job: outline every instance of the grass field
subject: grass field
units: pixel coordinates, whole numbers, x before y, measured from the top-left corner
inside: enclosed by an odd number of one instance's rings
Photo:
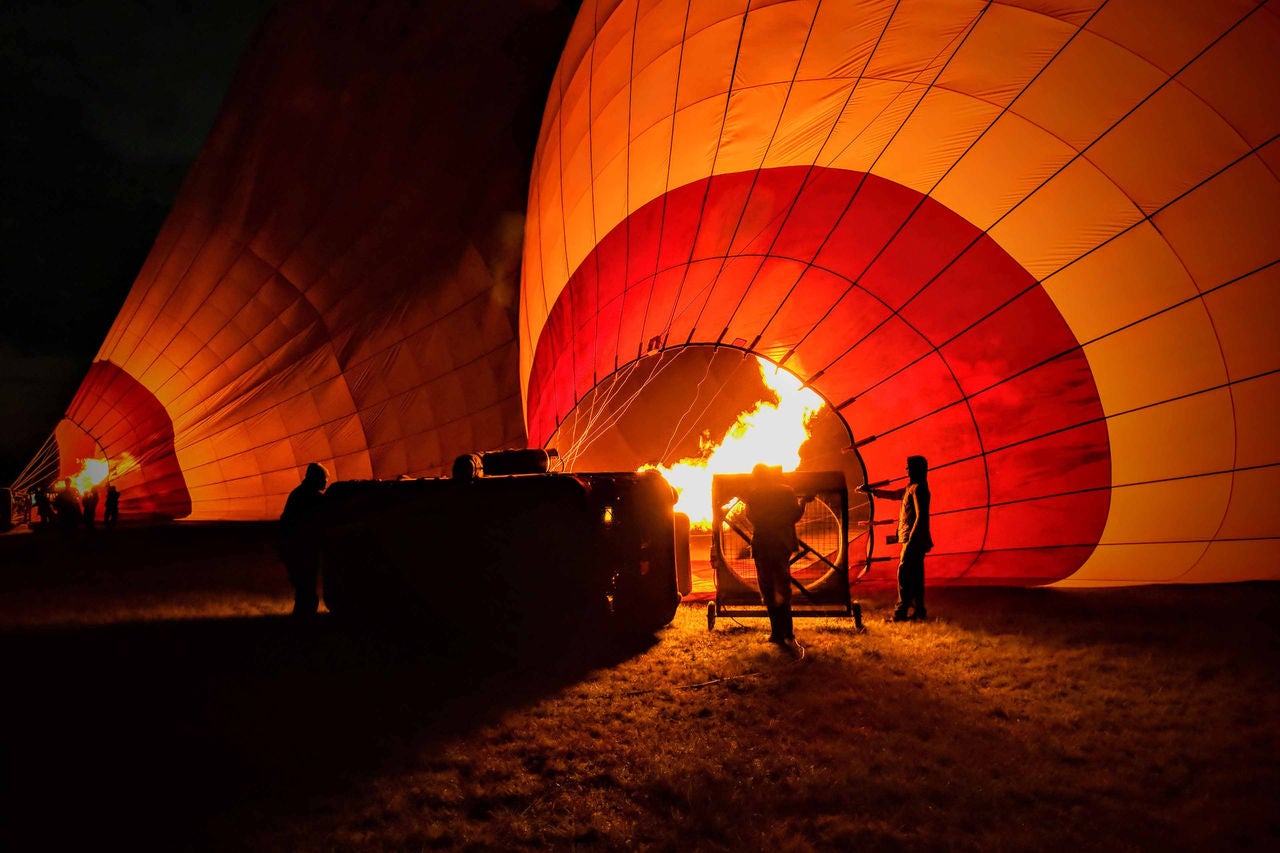
[[[7,689],[0,707],[0,849],[63,849],[75,845],[175,849],[865,849],[1277,849],[1280,845],[1280,588],[1267,584],[1098,590],[931,589],[930,624],[885,625],[876,620],[891,604],[889,590],[857,590],[870,618],[861,636],[844,620],[797,620],[808,655],[796,665],[765,642],[763,621],[721,619],[709,633],[701,607],[682,607],[674,623],[643,647],[550,649],[518,664],[488,656],[463,637],[427,643],[401,633],[354,631],[324,619],[304,628],[283,617],[289,594],[263,528],[227,526],[112,531],[113,538],[62,542],[27,535],[0,537],[0,661]]]

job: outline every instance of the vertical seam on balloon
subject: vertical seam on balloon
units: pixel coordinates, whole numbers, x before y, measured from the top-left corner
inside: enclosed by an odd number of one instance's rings
[[[701,224],[702,216],[705,212],[711,184],[710,178],[714,177],[715,171],[727,121],[727,116],[734,89],[734,82],[748,19],[751,11],[751,0],[748,1],[741,16],[742,21],[731,67],[729,81],[725,94],[725,101],[708,178],[705,185],[694,233],[690,241],[690,255],[691,257],[701,232]],[[673,106],[672,124],[673,136],[676,117]],[[661,255],[661,241],[659,240],[658,253],[659,260]],[[664,193],[663,203],[665,216],[666,197]],[[672,153],[669,148],[668,155],[668,163]],[[643,336],[644,328],[642,324],[641,331]]]
[[[865,266],[862,272],[855,277],[858,281],[870,271],[883,254],[893,243],[924,206],[926,202],[946,178],[956,167],[999,122],[1005,115],[1011,111],[1014,105],[1077,38],[1094,18],[1107,4],[1108,0],[1104,0],[1074,32],[1069,36],[1049,58],[996,115],[986,127],[976,136],[927,191],[923,192],[914,206],[894,232]],[[850,204],[837,220],[827,238],[819,248],[814,256],[815,260],[834,233],[840,222],[851,207],[862,184],[860,183]],[[785,301],[799,284],[803,277],[802,273],[777,309],[762,328],[762,333],[773,322]],[[792,346],[783,359],[784,364],[808,337],[807,333]],[[843,298],[843,295],[833,303],[831,307],[818,322],[820,325]],[[870,174],[879,159],[878,155],[876,159],[863,174]],[[846,145],[831,161],[833,164],[850,145]],[[882,151],[880,157],[892,144],[892,138]],[[914,110],[903,121],[903,126],[914,114]],[[958,53],[963,42],[952,55]],[[926,97],[922,95],[919,104]]]
[[[759,164],[753,172],[751,182],[749,186],[732,233],[729,238],[727,248],[732,246],[738,235],[757,182],[765,167],[764,164],[768,157],[780,128],[805,56],[806,51],[822,6],[822,0],[818,0],[814,5],[814,11],[803,42],[797,55],[795,67],[791,75],[791,79],[787,87],[785,96]],[[671,309],[664,329],[669,330],[677,312],[687,279],[687,275],[691,264],[686,264],[683,268],[681,279],[676,292],[672,299]],[[726,323],[726,329],[733,319],[763,266],[763,260],[753,273],[743,296],[730,314]],[[695,233],[694,239],[690,244],[690,262],[696,249],[696,239],[700,231],[700,227]],[[732,98],[732,82],[726,99],[725,120]],[[714,289],[714,283],[723,272],[726,264],[722,264],[721,268],[713,279],[712,292]],[[703,208],[704,213],[706,200],[709,196],[710,180],[707,184],[708,194],[704,197]],[[673,106],[673,131],[676,117],[676,111]],[[723,139],[724,124],[722,121],[721,142]],[[744,15],[743,35],[745,33],[745,25],[746,19]],[[713,160],[711,175],[715,172]],[[739,45],[739,55],[741,51],[741,35]],[[717,156],[718,160],[719,143],[717,143]]]
[[[947,346],[1020,298],[1040,288],[1051,279],[1159,215],[1231,169],[1248,160],[1256,153],[1256,149],[1242,155],[1162,206],[1127,226],[1010,297],[953,335],[937,345],[938,348]],[[1197,290],[1197,294],[1187,299],[1161,309],[1137,321],[1125,324],[1112,331],[1080,343],[1078,347],[1084,347],[1109,335],[1208,294],[1220,288],[1253,275],[1279,262],[1277,259],[1207,290]],[[857,397],[870,391],[922,360],[927,354],[907,363],[894,372],[880,379],[853,395]],[[849,354],[868,338],[868,334],[825,365],[822,370],[827,370]],[[1260,147],[1270,144],[1278,136],[1264,143]],[[855,280],[854,285],[861,287]]]
[[[599,9],[599,0],[594,0],[593,18],[596,22],[596,36],[592,39],[588,83],[588,120],[587,124],[588,150],[589,191],[591,195],[592,223],[592,246],[597,246],[599,241],[597,220],[598,214],[595,189],[594,147],[594,80],[596,47],[600,32]],[[595,329],[592,338],[592,361],[591,366],[593,382],[598,381],[599,327],[600,260],[598,252],[592,252],[595,256],[595,310],[593,314]]]
[[[247,243],[231,243],[238,246],[238,251],[216,282],[214,282],[209,291],[191,313],[191,318],[179,325],[177,331],[163,347],[157,347],[156,355],[141,373],[145,374],[150,368],[156,364],[164,350],[176,340],[182,332],[188,329],[190,319],[194,317],[209,301],[235,265],[244,257],[250,256],[261,261],[270,271],[266,278],[258,285],[257,292],[275,277],[279,277],[284,281],[289,281],[281,276],[278,270],[257,255]],[[159,400],[158,394],[161,389],[176,377],[181,375],[183,369],[202,351],[208,347],[201,347],[180,365],[176,365],[176,370],[154,389],[147,389]],[[223,331],[247,308],[251,305],[254,300],[250,299],[239,306],[234,312],[230,313],[215,333],[207,339],[211,340]],[[213,375],[225,360],[220,360],[218,365],[206,372],[198,379],[190,383],[185,391],[179,393],[179,398],[209,377]],[[295,287],[294,291],[297,295],[295,302],[300,302],[309,306],[315,322],[323,323],[318,313],[299,289]],[[175,424],[194,409],[189,406],[176,413],[169,413],[166,406],[166,412]],[[282,348],[295,340],[312,327],[313,323],[307,325],[303,330],[287,339],[279,348]],[[237,353],[244,349],[251,342],[246,342],[237,349]],[[121,414],[121,418],[132,414],[133,409]],[[122,373],[128,373],[122,365],[118,365]],[[141,385],[141,376],[135,378]]]
[[[884,35],[893,19],[899,5],[895,3],[895,5],[885,23],[880,36],[877,40],[876,44],[871,52],[868,56],[867,60],[854,85],[846,99],[845,103],[842,107],[841,113],[836,118],[833,122],[832,128],[832,132],[834,132],[834,127],[836,123],[838,123],[840,115],[843,115],[843,111],[851,101],[858,87],[864,78],[865,72],[873,59],[876,51],[879,47],[882,41]],[[693,332],[701,321],[703,312],[705,311],[706,306],[710,303],[712,294],[718,281],[720,276],[723,272],[725,263],[722,263],[721,268],[713,278],[707,290],[707,296],[692,323],[689,339],[692,339]],[[949,43],[930,60],[930,64],[937,61],[938,57],[951,45]],[[748,199],[743,201],[743,210],[740,214],[739,219],[739,223],[741,222],[741,218],[745,211],[745,207],[749,200],[749,195]],[[898,96],[895,96],[890,102],[896,101]],[[719,341],[723,335],[723,331],[717,339]],[[865,180],[865,172],[860,180]],[[854,195],[856,196],[858,190],[854,189]],[[922,71],[917,73],[917,77],[924,72]],[[836,223],[838,223],[840,217],[837,217]],[[990,0],[988,0],[988,7],[990,4]],[[737,230],[735,226],[735,237]],[[803,185],[802,183],[801,192],[803,189]],[[796,197],[798,200],[798,192]],[[735,314],[737,309],[736,307],[735,307]],[[726,250],[726,256],[728,254]],[[861,184],[859,184],[860,189]]]
[[[1196,61],[1216,44],[1224,38],[1250,16],[1261,7],[1255,7],[1242,18],[1238,20],[1229,28],[1210,43],[1193,57],[1176,72],[1165,80],[1150,93],[1140,100],[1115,122],[1100,134],[1091,142],[1077,152],[1065,163],[1061,166],[1050,176],[1038,186],[1022,198],[1021,200],[985,229],[938,273],[936,274],[927,282],[913,295],[906,300],[894,314],[900,317],[900,311],[913,301],[930,286],[939,279],[941,275],[953,265],[957,261],[971,250],[975,246],[979,243],[983,236],[987,236],[991,230],[1007,217],[1015,210],[1052,181],[1061,174],[1073,163],[1084,156],[1086,152],[1117,127],[1119,126],[1140,107],[1172,81],[1188,67]],[[845,355],[852,351],[857,345],[864,341],[877,329],[884,325],[886,320],[876,326],[872,331],[865,335],[858,341],[845,350],[842,354],[821,369],[825,370]],[[978,431],[976,419],[974,420],[975,434],[981,446],[981,437]],[[878,254],[867,267],[864,271],[863,276],[869,270],[879,256]],[[976,565],[976,562],[957,576],[961,577]],[[807,332],[796,345],[793,350],[799,346],[808,335]],[[988,531],[984,527],[984,543]],[[872,165],[868,170],[868,173],[874,166],[874,161]],[[946,357],[940,355],[946,364]],[[1079,29],[1083,30],[1086,25],[1082,25]],[[833,305],[838,304],[840,300],[837,300]],[[989,475],[988,477],[988,490],[989,488]],[[971,417],[972,415],[972,409],[970,408]],[[889,143],[892,144],[892,138]],[[911,118],[908,115],[907,119]],[[948,371],[950,369],[948,364]],[[816,328],[817,324],[813,327]]]
[[[545,330],[551,314],[552,304],[549,300],[544,271],[544,281],[542,290],[544,306],[544,320],[536,342],[535,342],[530,328],[530,365],[531,379],[533,365],[536,359],[538,349],[537,345],[542,339],[542,332]],[[629,145],[625,146],[626,156],[626,178],[624,182],[624,195],[629,197],[630,177],[630,133],[633,105],[631,99],[631,88],[628,86],[627,136]],[[635,44],[639,17],[639,0],[635,0],[635,13],[631,29],[630,66],[632,76],[634,73]],[[550,403],[550,411],[555,423],[551,433],[541,438],[545,443],[560,429],[562,422],[558,402],[552,399]],[[560,193],[562,206],[564,193],[563,176],[561,172],[560,181]],[[554,374],[555,365],[561,356],[557,353],[556,360],[546,368]],[[557,296],[557,301],[567,288],[567,283],[571,277],[566,272],[566,285]],[[563,111],[563,89],[562,87],[561,102],[557,108],[557,114]],[[619,339],[623,313],[619,313],[619,333],[615,340]],[[629,251],[623,263],[629,271]],[[623,297],[625,297],[626,276],[624,273],[623,290]],[[615,371],[617,367],[617,352],[615,343]],[[545,412],[548,404],[544,403],[541,408]],[[597,301],[596,314],[598,320],[599,306]],[[541,237],[539,243],[539,253],[541,258]],[[528,412],[524,417],[528,425]],[[563,147],[563,137],[559,145]],[[588,121],[588,132],[590,129],[590,121]],[[566,266],[568,261],[566,248]],[[573,393],[576,399],[576,388]],[[627,225],[629,234],[629,221]]]
[[[1113,419],[1156,408],[1160,406],[1227,389],[1233,385],[1242,384],[1280,374],[1280,368],[1275,368],[1257,374],[1184,393],[1160,400],[1101,415],[993,447],[979,454],[962,457],[931,466],[932,471],[976,460],[988,454],[994,454],[1087,426],[1106,422]]]
[[[548,281],[543,243],[545,238],[544,223],[547,217],[543,208],[541,187],[544,181],[537,178],[544,173],[544,150],[540,144],[535,151],[535,157],[530,185],[530,208],[536,216],[537,239],[533,241],[532,251],[536,252],[540,278],[539,295],[543,304],[543,329],[550,312],[550,306],[547,293]],[[527,291],[522,289],[520,300],[526,322],[525,332],[529,342],[529,375],[527,380],[521,376],[522,415],[527,437],[529,432],[528,410],[532,402],[528,397],[528,387],[533,379],[536,350],[531,311]],[[526,226],[526,238],[529,231]]]
[[[299,247],[310,235],[323,218],[318,211],[297,238],[292,248],[282,258],[279,263],[274,263],[263,258],[252,248],[251,240],[238,240],[228,237],[227,243],[238,248],[237,252],[219,278],[192,311],[190,317],[178,324],[178,329],[168,343],[172,343],[182,331],[188,329],[190,320],[209,301],[230,272],[246,253],[259,260],[276,275],[285,281],[290,281],[280,270],[293,257]],[[185,280],[196,260],[205,249],[217,231],[213,223],[205,223],[209,229],[199,247],[192,257],[192,261],[179,278],[179,283]],[[176,285],[158,309],[155,316],[139,338],[139,344],[158,320],[178,287]],[[316,315],[323,327],[323,319],[311,303],[304,290],[295,286],[294,290],[298,293],[300,299],[311,307],[312,313]],[[152,360],[138,375],[144,374],[156,363],[168,344],[163,347],[158,347],[156,356]],[[234,319],[250,303],[246,302],[234,313],[230,315],[228,322]],[[126,358],[117,363],[122,364],[136,352],[137,344]],[[191,220],[197,222],[203,221],[198,217],[192,215]],[[330,197],[338,191],[335,185]],[[226,328],[228,323],[224,323],[219,332]],[[212,372],[208,372],[202,378],[207,378]],[[191,363],[189,358],[184,364]],[[159,269],[155,278],[159,278]],[[173,378],[172,374],[166,381]],[[270,281],[270,275],[266,281]],[[154,286],[154,280],[150,286]]]
[[[183,280],[193,264],[195,259],[208,243],[208,233],[206,233],[205,239],[201,242],[200,246],[183,272],[181,276],[178,276],[172,289],[158,308],[155,315],[145,328],[139,331],[137,339],[127,355],[122,358],[114,358],[108,359],[118,365],[122,372],[127,372],[123,364],[134,355],[151,328],[155,325],[160,313],[176,291],[178,284]],[[157,266],[156,272],[150,284],[145,288],[145,292],[149,293],[151,289],[159,279],[159,273],[167,263],[173,252],[181,241],[181,234],[173,244],[166,255],[164,262]],[[138,314],[146,300],[144,294],[139,299],[129,320],[120,325],[122,330],[131,324]],[[111,377],[99,391],[100,396],[105,396],[107,391],[113,387],[120,375],[116,374]],[[190,225],[198,223],[203,224],[197,216],[190,216],[185,224]],[[72,401],[73,406],[79,402],[79,394]],[[154,364],[154,358],[151,363]]]
[[[556,112],[556,129],[557,181],[560,187],[559,198],[561,239],[564,264],[564,279],[568,279],[570,274],[567,235],[568,225],[565,207],[564,152],[565,145],[564,136],[564,98],[566,82],[565,75],[557,75],[559,92],[559,105]],[[572,329],[572,303],[569,307],[570,319],[570,326]],[[557,405],[556,423],[558,428],[560,422]],[[576,357],[571,352],[571,369]]]
[[[630,280],[631,258],[630,223],[631,149],[632,140],[632,123],[634,107],[635,52],[638,33],[640,0],[635,0],[635,14],[633,22],[629,72],[629,83],[627,87],[628,102],[626,152],[626,178],[624,184],[624,205],[627,215],[624,219],[625,234],[624,249],[624,268],[619,297],[621,301],[619,310],[618,329],[614,337],[614,372],[619,368],[620,356],[619,348],[626,294]]]
[[[1182,572],[1166,580],[1174,583],[1192,573],[1203,562],[1209,551],[1213,541],[1217,541],[1218,534],[1222,532],[1231,509],[1237,477],[1235,471],[1239,458],[1239,432],[1240,414],[1237,408],[1233,387],[1229,385],[1226,389],[1232,413],[1232,462],[1233,472],[1229,480],[1228,491],[1216,528],[1210,542],[1206,544],[1200,555]],[[1221,336],[1217,328],[1213,315],[1204,299],[1208,292],[1200,292],[1195,299],[1200,302],[1219,350],[1224,374],[1229,378],[1231,374]],[[1173,246],[1169,245],[1170,251],[1183,263]],[[1187,270],[1193,284],[1196,281]]]
[[[1130,488],[1162,484],[1202,478],[1228,475],[1241,471],[1253,471],[1280,468],[1280,462],[1271,462],[1231,469],[1226,469],[1168,476],[1147,480],[1122,483],[1110,483],[1106,485],[1086,487],[994,502],[990,506],[1012,506],[1081,495],[1097,492],[1105,492],[1123,488]],[[966,507],[954,507],[930,514],[934,517],[963,514],[984,509],[981,505]]]
[[[1195,295],[1165,307],[1043,359],[984,387],[971,392],[967,396],[975,398],[991,391],[1008,382],[1030,373],[1055,361],[1077,352],[1083,352],[1087,347],[1134,327],[1141,325],[1157,317],[1199,301],[1203,301],[1203,297],[1244,281],[1280,263],[1277,259]],[[958,400],[880,432],[880,437],[934,415],[959,402]],[[864,394],[911,366],[920,362],[924,358],[916,358],[910,365],[879,381],[857,396]],[[981,322],[981,320],[938,346],[944,347],[972,329]],[[1006,302],[1001,308],[1034,291],[1028,288]]]
[[[455,370],[473,366],[502,351],[506,345],[502,345],[485,351],[464,363],[455,366],[452,370],[437,374],[430,379],[378,402],[384,404],[403,397],[417,390],[446,378]],[[289,435],[239,449],[233,456],[238,456],[264,448],[283,440],[288,440]],[[473,415],[475,412],[467,412],[455,418],[434,423],[431,428],[423,429],[414,434],[422,434],[444,425],[455,423]],[[350,413],[315,423],[310,429],[317,430],[339,423],[350,418]],[[511,399],[514,395],[510,395],[481,408],[480,411],[502,405]],[[192,467],[188,470],[194,471],[222,461],[222,456]],[[267,474],[293,470],[297,466],[291,465],[281,468],[276,468],[262,471],[258,474]],[[228,428],[243,425],[261,412],[227,424]],[[309,388],[298,392],[279,402],[289,402],[311,392]],[[402,436],[369,448],[385,446],[394,441],[403,440]],[[209,441],[221,432],[202,437],[201,441]]]
[[[778,240],[780,239],[782,233],[799,203],[800,198],[809,186],[812,177],[818,169],[817,163],[826,147],[829,143],[834,134],[835,129],[844,113],[847,109],[865,76],[867,70],[879,47],[883,40],[885,34],[895,15],[900,3],[896,1],[889,14],[886,18],[883,26],[857,77],[853,81],[844,102],[831,123],[826,136],[814,156],[813,160],[806,168],[805,174],[801,181],[798,189],[786,209],[781,216],[782,221],[778,226],[771,241],[769,249],[764,253],[768,256],[772,256]],[[803,271],[786,295],[779,304],[779,308],[774,311],[774,317],[781,306],[781,304],[788,298],[803,276]],[[763,267],[763,262],[753,274],[751,280],[748,284],[747,290],[749,291],[754,284],[761,268]],[[769,321],[766,321],[760,332],[756,337],[756,343],[762,336],[764,331],[772,320],[772,315]],[[796,80],[793,76],[792,85],[794,87]],[[695,326],[701,315],[701,310],[699,316],[695,321]],[[897,100],[897,96],[889,102],[891,103]],[[772,226],[773,222],[771,220],[768,226]],[[711,296],[708,292],[708,301]],[[674,306],[673,308],[673,320],[674,318]],[[713,279],[713,288],[715,279]],[[857,191],[855,188],[855,195]]]
[[[339,363],[334,353],[331,350],[327,356],[332,357],[336,370],[334,375],[325,377],[320,384],[325,384],[340,379],[346,384],[346,370],[365,364],[396,347],[402,345],[423,330],[419,329],[407,334],[392,342],[385,348],[358,360],[351,361],[345,366]],[[231,385],[225,386],[219,391],[228,395],[232,395],[234,399],[240,399],[255,392],[262,384],[264,380],[259,380],[248,385],[236,388]],[[356,402],[354,394],[351,394],[352,411],[320,424],[313,428],[329,425],[351,417],[357,418],[363,432],[364,426],[360,408]],[[304,325],[293,335],[282,343],[273,353],[278,352],[291,344],[298,339],[310,334],[315,325],[319,320],[319,315],[315,314],[313,322]],[[446,314],[442,315],[434,320],[433,324],[466,308],[484,297],[485,293],[478,293]],[[314,392],[316,385],[312,384],[281,401],[285,402],[296,399],[305,394]],[[221,431],[243,424],[247,418],[236,421],[232,421],[224,424]],[[193,411],[195,407],[187,407],[177,414],[173,419],[181,418]],[[431,382],[437,381],[443,374],[438,374],[414,387],[420,387]],[[313,355],[324,356],[324,349],[314,351]],[[498,349],[486,351],[485,355],[491,354]],[[201,423],[208,420],[207,416],[196,423]],[[186,429],[195,429],[194,424]],[[466,364],[474,363],[474,359]],[[310,305],[306,299],[302,300]],[[207,440],[210,436],[200,440]],[[224,402],[222,409],[226,406]]]
[[[671,189],[670,184],[676,123],[683,70],[683,63],[692,5],[691,0],[686,5],[677,61],[676,75],[672,98],[671,125],[669,136],[658,233],[654,262],[654,283],[656,287],[657,268],[661,262],[665,233],[667,202]],[[640,327],[641,334],[637,346],[637,358],[641,355],[648,324],[648,311],[651,300],[645,300]],[[740,31],[738,49],[735,54],[734,67],[735,72],[741,48],[742,34],[745,30],[746,20],[750,12],[750,0],[748,0],[746,10],[743,15],[743,27]],[[725,111],[721,126],[721,139],[728,110],[728,99],[726,99]],[[732,92],[733,84],[731,71],[729,91]],[[712,170],[713,174],[715,160],[713,155]]]
[[[601,29],[599,10],[599,0],[594,0],[593,19],[596,25],[596,32],[591,44],[588,71],[588,118],[587,125],[588,147],[588,190],[591,194],[592,220],[592,247],[598,246],[599,240],[597,225],[598,210],[596,205],[594,145],[594,80],[596,47]],[[599,318],[601,268],[599,253],[593,250],[595,272],[594,277],[595,294],[592,315],[595,328],[592,337],[592,348],[591,367],[593,387],[599,380]],[[577,392],[577,378],[575,370],[574,388],[575,408],[581,401]],[[573,333],[575,338],[579,331],[574,328]]]
[[[110,346],[113,350],[123,339],[125,331],[137,315],[145,301],[145,292],[149,292],[159,279],[161,271],[164,269],[189,227],[200,223],[199,218],[188,213],[184,218],[175,218],[175,224],[180,223],[174,236],[163,257],[156,266],[150,280],[140,292],[128,319],[124,320],[122,316],[117,317],[101,349],[100,354]],[[136,281],[126,297],[126,303],[137,285]],[[163,234],[167,221],[160,229]]]

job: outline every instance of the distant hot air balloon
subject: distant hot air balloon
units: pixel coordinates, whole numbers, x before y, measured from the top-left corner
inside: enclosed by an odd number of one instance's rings
[[[92,459],[108,464],[121,490],[121,515],[201,519],[274,519],[309,461],[323,462],[337,479],[441,473],[464,451],[524,445],[514,313],[528,169],[545,87],[570,22],[549,3],[496,0],[465,4],[378,3],[368,7],[336,2],[284,2],[267,19],[239,70],[214,128],[129,295],[56,435],[63,477]]]
[[[797,375],[840,411],[872,480],[901,478],[910,452],[930,458],[935,518],[931,576],[958,582],[1158,582],[1280,578],[1280,517],[1272,507],[1280,485],[1280,143],[1280,5],[1222,0],[820,2],[602,0],[583,4],[552,86],[532,175],[520,299],[521,382],[530,444],[544,444],[596,387],[650,352],[713,344],[758,353]]]

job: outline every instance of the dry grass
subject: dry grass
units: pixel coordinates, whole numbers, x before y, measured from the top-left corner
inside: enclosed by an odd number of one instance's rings
[[[187,576],[169,562],[66,574],[52,587],[9,580],[0,612],[0,665],[9,673],[2,798],[25,839],[54,848],[71,836],[55,819],[69,809],[94,820],[88,838],[130,840],[134,846],[284,849],[727,849],[1277,849],[1280,821],[1274,809],[1280,786],[1280,592],[1274,585],[1081,591],[966,589],[931,591],[931,624],[878,625],[858,636],[844,620],[799,620],[797,632],[810,654],[795,665],[765,642],[762,620],[725,621],[708,633],[701,608],[687,606],[648,648],[587,654],[559,651],[514,668],[460,645],[421,644],[322,624],[302,633],[285,619],[246,615],[285,605],[285,593],[268,555],[250,540]],[[890,603],[885,590],[862,598],[872,616]]]

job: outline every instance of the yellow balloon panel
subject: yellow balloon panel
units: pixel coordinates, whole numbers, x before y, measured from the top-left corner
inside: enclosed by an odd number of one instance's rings
[[[1124,412],[1222,385],[1227,379],[1215,331],[1203,304],[1198,300],[1151,317],[1143,322],[1122,329],[1085,347],[1094,373],[1103,405],[1108,412]]]
[[[1207,294],[1203,299],[1221,347],[1228,374],[1232,380],[1240,380],[1267,373],[1280,364],[1280,279],[1280,262],[1259,273]]]
[[[1217,475],[1113,488],[1108,526],[1100,543],[1107,546],[1133,542],[1132,536],[1138,535],[1152,542],[1209,541],[1217,535],[1221,526],[1224,508],[1228,506],[1233,491],[1233,474],[1226,473]]]
[[[1273,467],[1237,471],[1233,477],[1230,506],[1214,537],[1231,540],[1270,539],[1280,537],[1280,513],[1275,512],[1275,496],[1280,485],[1280,471]]]
[[[1234,466],[1235,433],[1231,395],[1226,388],[1151,405],[1110,417],[1107,422],[1112,459],[1113,482],[1117,485],[1175,479],[1231,470]]]
[[[1044,286],[1083,344],[1106,336],[1197,296],[1198,292],[1189,274],[1160,233],[1147,221],[1106,242],[1090,253],[1083,255],[1044,280]]]
[[[1233,385],[1231,390],[1237,434],[1236,445],[1236,462],[1240,467],[1277,466],[1277,454],[1276,425],[1280,423],[1280,374],[1274,369]]]
[[[1060,583],[1064,586],[1086,586],[1144,584],[1193,581],[1189,575],[1204,558],[1208,546],[1204,543],[1158,543],[1143,542],[1135,544],[1111,544],[1099,546],[1092,554],[1086,564],[1069,578]],[[1255,572],[1265,571],[1259,567]]]
[[[1181,583],[1224,583],[1263,580],[1280,580],[1280,565],[1275,558],[1275,551],[1272,538],[1237,540],[1218,540],[1210,543],[1197,563],[1190,570],[1174,580]]]

